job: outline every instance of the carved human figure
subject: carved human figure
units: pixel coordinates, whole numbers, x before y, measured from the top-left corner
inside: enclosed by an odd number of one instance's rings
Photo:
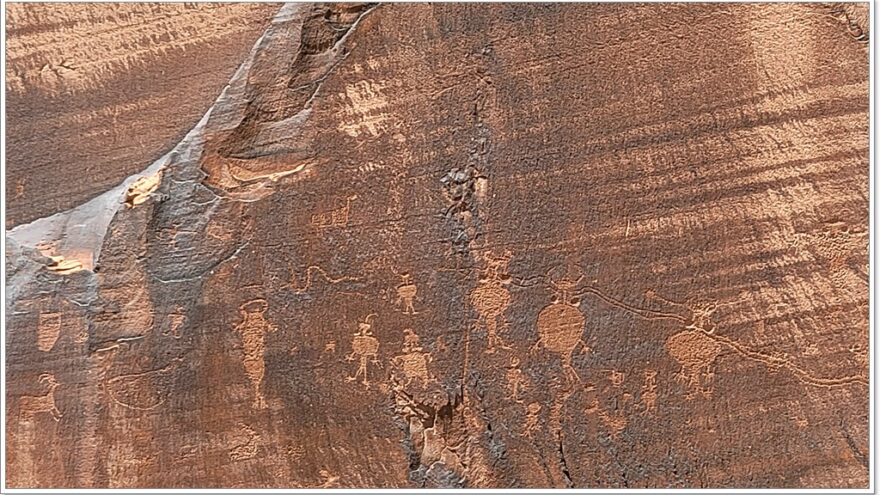
[[[425,352],[419,343],[419,337],[412,329],[404,329],[404,341],[402,349],[403,354],[397,356],[393,358],[392,363],[396,369],[402,372],[404,379],[403,386],[406,387],[415,382],[423,387],[433,380],[427,365],[433,360],[431,355]]]
[[[264,359],[266,334],[276,331],[276,327],[266,320],[265,315],[269,304],[263,299],[255,299],[244,304],[239,308],[242,320],[234,329],[241,335],[244,353],[243,363],[247,377],[251,382],[254,393],[253,407],[257,409],[263,409],[267,407],[261,388],[265,373],[265,363]]]
[[[511,297],[506,286],[510,284],[511,278],[508,273],[508,267],[510,259],[510,253],[506,253],[498,257],[488,253],[484,257],[486,265],[477,286],[470,294],[470,300],[479,314],[478,324],[481,323],[485,324],[487,331],[487,346],[486,353],[494,353],[496,346],[509,349],[499,335],[499,320],[509,305]],[[502,325],[506,325],[506,321],[502,321]]]
[[[513,400],[518,403],[522,403],[523,401],[519,396],[520,391],[526,387],[528,383],[528,381],[520,367],[519,368],[520,362],[517,357],[513,356],[509,365],[506,371],[506,377],[510,393]]]
[[[656,376],[658,371],[652,370],[644,370],[644,381],[641,390],[641,401],[644,408],[642,415],[651,415],[656,411],[657,389]]]
[[[721,345],[717,341],[697,330],[686,330],[673,335],[666,340],[665,347],[670,356],[680,364],[681,368],[675,375],[675,379],[684,385],[688,389],[687,398],[692,398],[698,393],[706,397],[711,396],[713,390],[714,366],[715,360],[721,351]]]
[[[346,377],[346,381],[354,381],[361,377],[362,384],[369,389],[368,370],[368,362],[378,366],[379,362],[377,356],[379,345],[379,341],[373,336],[371,321],[377,314],[369,314],[362,322],[358,324],[358,332],[355,333],[352,343],[352,352],[345,358],[348,361],[358,360],[358,368],[354,375]]]
[[[531,439],[534,432],[539,429],[539,417],[542,406],[537,402],[531,402],[526,409],[526,419],[524,427],[524,435]]]
[[[582,346],[581,353],[589,352],[590,348],[582,340],[586,319],[579,309],[580,300],[572,295],[582,277],[575,279],[562,277],[556,280],[551,280],[551,287],[555,290],[554,300],[539,313],[536,324],[538,330],[539,340],[532,346],[532,351],[542,347],[561,356],[563,368],[569,380],[580,382],[580,378],[572,365],[573,355],[578,346]]]
[[[415,315],[417,313],[414,307],[414,302],[417,292],[417,286],[412,281],[411,274],[405,273],[401,274],[402,280],[401,284],[397,286],[396,290],[398,295],[396,303],[403,306],[403,313]]]

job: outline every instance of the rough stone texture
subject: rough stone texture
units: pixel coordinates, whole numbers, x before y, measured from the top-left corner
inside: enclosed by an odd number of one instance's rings
[[[118,184],[173,148],[211,105],[279,6],[275,4],[24,4],[6,3],[7,173],[7,228],[72,208]]]
[[[865,487],[868,483],[868,75],[866,6],[807,4],[299,5],[283,6],[207,116],[169,154],[112,190],[76,208],[7,232],[7,477],[13,487]],[[152,116],[134,112],[131,125],[150,125]]]

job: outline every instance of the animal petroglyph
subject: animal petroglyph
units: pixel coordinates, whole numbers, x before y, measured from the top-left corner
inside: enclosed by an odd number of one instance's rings
[[[265,338],[266,334],[276,331],[276,327],[266,320],[265,314],[268,309],[268,303],[263,299],[255,299],[244,304],[239,308],[242,320],[234,329],[240,334],[244,351],[243,363],[247,377],[251,381],[254,393],[253,407],[257,409],[263,409],[267,407],[261,388],[265,372],[264,354],[265,350]]]
[[[425,352],[419,343],[420,340],[418,335],[410,329],[404,329],[404,341],[402,349],[403,354],[396,356],[392,359],[393,366],[402,373],[403,377],[401,381],[403,386],[407,387],[414,382],[424,388],[428,384],[434,380],[427,366],[433,359],[431,355]]]
[[[353,201],[357,199],[358,195],[353,195],[346,198],[344,205],[339,205],[328,211],[314,213],[311,217],[311,225],[317,229],[319,233],[323,233],[327,229],[347,226],[349,221],[351,205]]]
[[[55,345],[59,337],[61,329],[62,316],[60,312],[48,312],[39,314],[39,319],[37,331],[37,347],[40,351],[47,352],[51,350]]]
[[[581,352],[589,352],[589,348],[582,340],[586,319],[578,308],[580,301],[571,294],[580,281],[580,276],[576,281],[569,278],[551,279],[551,285],[556,291],[554,301],[539,313],[536,324],[539,336],[539,340],[532,346],[533,351],[541,347],[559,355],[567,378],[573,381],[580,381],[580,377],[571,365],[574,352],[579,345],[583,346]]]
[[[688,389],[687,398],[693,398],[695,393],[699,393],[706,397],[711,396],[713,388],[714,362],[721,351],[721,345],[700,331],[686,330],[673,335],[667,339],[665,346],[667,351],[681,366],[680,371],[674,377]]]
[[[115,376],[105,382],[104,387],[113,402],[128,409],[143,411],[155,409],[166,402],[173,386],[172,379],[182,359],[177,357],[173,361],[163,368],[146,371]]]
[[[37,396],[22,396],[19,403],[20,405],[21,418],[26,421],[31,421],[38,413],[49,413],[54,421],[58,422],[64,416],[58,408],[55,401],[55,391],[59,385],[54,375],[49,373],[44,373],[38,379],[39,383],[46,385],[47,389],[43,395]]]
[[[496,346],[509,349],[499,335],[499,319],[503,320],[501,326],[506,327],[507,323],[503,319],[503,314],[509,305],[511,297],[506,287],[511,281],[507,271],[511,255],[507,253],[498,257],[488,253],[484,257],[486,265],[477,287],[470,293],[470,301],[479,314],[478,324],[484,324],[487,331],[487,346],[486,353],[494,353]]]
[[[346,381],[354,381],[361,377],[361,383],[367,388],[369,388],[368,369],[369,364],[379,365],[378,356],[379,341],[372,333],[372,328],[371,319],[378,315],[374,314],[369,314],[362,322],[358,324],[358,332],[354,334],[352,342],[352,352],[345,358],[348,361],[358,360],[358,368],[354,375],[346,377]]]

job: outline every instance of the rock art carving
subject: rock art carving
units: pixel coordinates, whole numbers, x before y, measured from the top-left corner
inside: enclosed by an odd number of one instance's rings
[[[516,403],[522,403],[523,401],[520,397],[520,392],[525,389],[528,384],[528,380],[520,367],[520,360],[515,356],[513,356],[506,370],[506,377],[511,397]]]
[[[643,415],[651,415],[655,413],[657,408],[656,403],[658,397],[656,380],[657,372],[656,370],[644,370],[644,381],[641,390],[641,401],[643,408]]]
[[[59,384],[54,375],[50,373],[44,373],[38,379],[39,383],[44,384],[47,388],[46,392],[42,395],[38,396],[22,396],[19,400],[19,405],[21,413],[21,418],[26,421],[32,421],[34,417],[40,413],[49,413],[54,421],[60,421],[63,415],[56,405],[55,398],[55,390],[58,388]]]
[[[580,300],[572,295],[582,277],[575,280],[568,278],[551,279],[551,285],[556,291],[555,300],[538,314],[536,325],[540,339],[532,346],[533,351],[542,347],[560,356],[567,378],[573,381],[580,381],[580,377],[572,366],[573,355],[578,346],[582,346],[581,352],[587,352],[591,349],[582,340],[586,319],[578,308]]]
[[[53,349],[59,337],[61,329],[62,315],[60,312],[47,312],[40,313],[37,331],[37,347],[40,351],[47,352]]]
[[[258,409],[266,408],[267,404],[261,389],[265,373],[265,363],[264,359],[265,345],[265,336],[269,333],[276,331],[276,327],[266,320],[265,314],[268,309],[268,303],[263,299],[256,299],[241,305],[240,310],[242,321],[235,327],[235,331],[240,334],[244,352],[243,363],[247,377],[251,382],[254,394],[253,408]]]
[[[411,274],[405,273],[401,273],[402,283],[396,287],[397,297],[396,304],[402,307],[403,314],[409,314],[413,315],[418,314],[414,307],[414,303],[417,293],[417,286],[412,280]]]
[[[428,368],[428,364],[433,360],[432,356],[423,349],[420,345],[420,338],[412,329],[404,329],[404,341],[401,354],[392,358],[392,366],[402,374],[401,384],[405,388],[414,383],[423,388],[434,380]]]
[[[352,342],[352,351],[346,358],[347,361],[358,360],[358,367],[354,375],[346,377],[346,381],[354,381],[360,378],[364,387],[369,388],[370,384],[368,376],[368,370],[369,364],[379,365],[378,356],[379,342],[372,332],[372,320],[377,314],[370,314],[364,318],[364,321],[358,324],[358,332],[355,333]]]
[[[526,418],[523,432],[524,436],[531,438],[540,428],[540,413],[543,407],[537,402],[530,402],[526,408]]]
[[[240,436],[244,437],[244,442],[236,444],[229,450],[229,457],[236,461],[241,461],[251,459],[256,456],[258,449],[258,441],[260,437],[253,428],[246,424],[240,422],[239,427],[241,434]]]
[[[670,336],[665,343],[665,347],[670,356],[678,362],[681,367],[674,377],[688,389],[687,398],[693,398],[697,393],[709,398],[713,392],[714,363],[722,349],[719,343],[701,332],[690,330],[686,330]]]
[[[487,333],[487,346],[486,353],[494,353],[497,346],[506,349],[511,349],[499,335],[500,328],[506,328],[506,322],[502,317],[510,302],[511,296],[506,286],[512,281],[507,271],[511,256],[509,252],[498,256],[488,253],[483,258],[485,262],[485,267],[477,287],[470,293],[470,301],[479,314],[478,324],[485,326]],[[499,329],[499,319],[501,324]]]
[[[104,386],[111,400],[116,404],[125,408],[140,411],[147,411],[155,409],[165,404],[172,391],[173,379],[182,360],[181,358],[174,358],[170,363],[162,368],[139,372],[118,375],[105,380]]]

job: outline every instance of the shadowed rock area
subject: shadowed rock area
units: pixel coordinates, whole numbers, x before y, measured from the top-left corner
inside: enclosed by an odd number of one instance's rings
[[[7,478],[9,487],[320,487],[865,488],[868,484],[868,33],[866,4],[287,4],[279,8],[252,48],[246,35],[203,42],[229,44],[223,64],[241,65],[204,116],[191,130],[179,120],[168,131],[187,135],[159,160],[133,160],[140,168],[59,166],[56,175],[92,184],[73,208],[17,209],[10,194],[11,218],[47,217],[6,230]],[[13,165],[30,161],[9,147],[9,176],[30,179]],[[56,147],[49,127],[35,120],[29,133]],[[100,155],[114,148],[84,136],[79,146]],[[26,198],[46,202],[64,188],[51,186]],[[258,7],[237,5],[229,16],[257,16]],[[153,126],[153,116],[129,114],[132,125]],[[10,128],[25,104],[10,97]]]

